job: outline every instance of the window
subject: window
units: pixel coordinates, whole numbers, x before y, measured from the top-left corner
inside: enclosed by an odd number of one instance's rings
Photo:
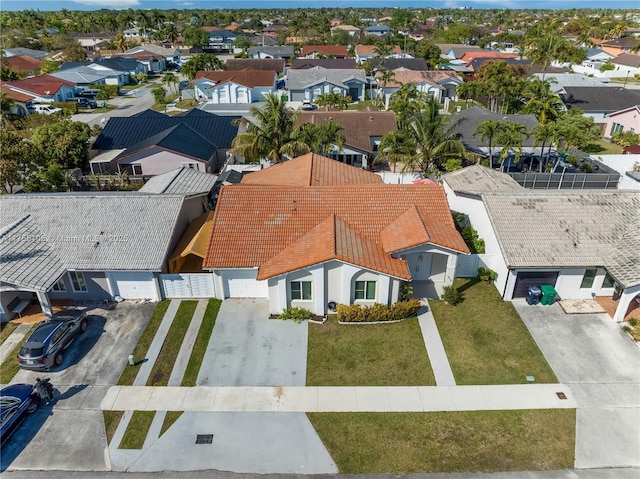
[[[138,164],[132,164],[132,175],[142,175],[142,166]]]
[[[615,281],[613,277],[608,273],[607,273],[603,281],[602,288],[613,288],[615,285]]]
[[[624,128],[624,126],[618,123],[614,122],[613,123],[611,129],[611,133],[612,135],[619,132],[622,132]]]
[[[291,300],[312,300],[312,283],[309,281],[291,281]]]
[[[191,169],[195,169],[198,170],[198,164],[196,163],[183,162],[182,164],[181,162],[181,166],[186,167]]]
[[[587,288],[591,288],[593,285],[594,280],[597,273],[597,270],[593,269],[587,269],[584,274],[581,285],[580,287],[584,289]]]
[[[69,274],[71,280],[72,286],[74,292],[86,292],[88,291],[84,276],[82,272],[71,271]]]
[[[376,281],[355,281],[355,300],[375,300],[376,292]]]
[[[52,290],[52,291],[57,292],[65,292],[66,290],[66,286],[62,277],[53,285]]]

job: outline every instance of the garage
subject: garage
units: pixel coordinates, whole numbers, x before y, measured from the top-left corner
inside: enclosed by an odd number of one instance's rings
[[[253,269],[245,270],[231,270],[223,272],[223,279],[225,298],[268,297],[268,285],[267,281],[259,281],[256,279],[257,275],[257,270]]]
[[[110,282],[114,296],[119,296],[125,299],[148,299],[154,301],[159,300],[154,274],[149,272],[108,272],[107,276]]]
[[[550,285],[555,287],[559,271],[528,271],[526,272],[518,272],[514,288],[513,298],[526,298],[528,291],[528,287],[533,286]]]

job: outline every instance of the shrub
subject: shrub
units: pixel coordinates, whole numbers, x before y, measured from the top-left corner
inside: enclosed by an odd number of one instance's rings
[[[459,290],[452,286],[445,286],[443,289],[442,299],[446,302],[450,304],[455,306],[463,301],[463,297]]]
[[[307,309],[299,307],[289,307],[285,308],[279,316],[279,319],[288,320],[293,320],[298,321],[311,319],[312,315],[311,311]]]
[[[51,104],[55,107],[61,108],[63,110],[63,114],[65,115],[69,115],[69,116],[77,113],[78,111],[78,105],[75,101],[73,102],[54,102]]]
[[[477,279],[485,282],[492,283],[494,282],[497,277],[497,273],[491,269],[480,267],[477,271]]]
[[[108,96],[107,99],[119,96],[120,87],[117,85],[95,84],[93,84],[88,86],[89,89],[95,89],[106,92]]]
[[[390,306],[378,303],[369,306],[356,304],[349,305],[337,304],[337,310],[338,320],[344,322],[374,322],[395,321],[415,316],[421,306],[419,299],[412,298],[407,300],[399,301]]]
[[[638,324],[638,320],[635,318],[630,318],[628,321],[629,325],[635,328]]]
[[[405,281],[401,283],[400,289],[400,293],[399,297],[400,301],[403,301],[408,299],[412,296],[414,291],[412,286],[411,283]]]
[[[477,231],[471,226],[468,216],[462,213],[456,212],[452,212],[456,228],[461,235],[467,246],[472,254],[485,254],[485,243],[484,239],[480,238]]]

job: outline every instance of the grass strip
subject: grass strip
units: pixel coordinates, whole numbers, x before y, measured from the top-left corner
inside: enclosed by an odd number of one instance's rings
[[[196,381],[207,349],[217,316],[222,301],[217,299],[209,299],[202,322],[189,359],[184,375],[182,379],[181,386],[192,387],[196,385]]]
[[[105,425],[105,429],[107,438],[107,443],[110,444],[120,422],[124,414],[124,411],[103,411],[103,417]]]
[[[134,411],[130,421],[120,443],[119,448],[122,449],[142,449],[145,440],[156,413],[156,411]]]
[[[168,382],[170,376],[187,331],[198,303],[199,301],[189,300],[181,302],[158,356],[155,361],[146,385],[149,386],[167,386]]]
[[[13,331],[18,327],[18,323],[10,322],[0,323],[0,344],[4,343]]]
[[[511,303],[503,300],[494,286],[474,279],[461,279],[455,281],[455,286],[464,293],[464,301],[456,306],[448,305],[441,301],[429,301],[430,305],[456,381],[458,385],[519,384],[527,382],[526,376],[534,376],[536,383],[558,383],[557,379],[522,320]]]
[[[549,410],[479,411],[412,413],[308,413],[309,418],[342,474],[389,473],[395,474],[451,472],[474,472],[556,470],[573,468],[575,441],[575,409]]]
[[[165,314],[170,304],[170,300],[162,300],[157,305],[150,319],[133,351],[133,356],[139,360],[146,357],[150,346],[155,336]],[[133,366],[127,365],[121,374],[117,384],[128,386],[133,385],[133,383],[142,363]]]
[[[160,435],[161,436],[174,424],[183,413],[185,411],[167,411],[161,428]]]
[[[335,318],[330,318],[323,324],[309,323],[307,371],[306,385],[311,386],[394,386],[435,385],[435,380],[417,318],[413,318],[399,323],[368,325],[340,325]]]
[[[23,344],[23,342],[18,343],[0,366],[0,383],[5,384],[9,384],[14,377],[20,369],[18,362],[16,358]],[[29,337],[29,336],[38,325],[40,323],[35,323],[29,330],[26,334],[25,339]]]

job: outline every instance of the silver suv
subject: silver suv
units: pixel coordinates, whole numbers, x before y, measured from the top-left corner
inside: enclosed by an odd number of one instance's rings
[[[88,324],[85,311],[74,309],[68,309],[39,324],[24,343],[17,356],[19,366],[24,369],[35,370],[47,370],[54,366],[59,366],[63,364],[65,350],[72,344],[76,337],[87,330]]]

